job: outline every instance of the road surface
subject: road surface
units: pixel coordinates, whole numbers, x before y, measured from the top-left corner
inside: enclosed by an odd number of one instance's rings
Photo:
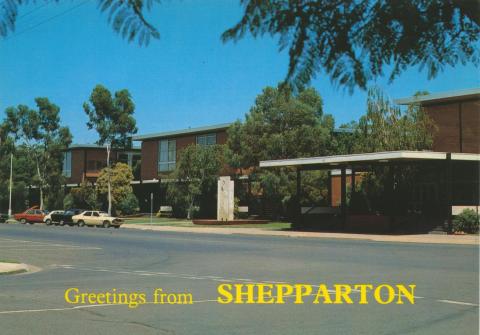
[[[204,334],[457,334],[478,334],[479,311],[478,246],[373,242],[358,240],[340,240],[255,236],[152,232],[129,229],[112,229],[44,226],[40,225],[0,225],[0,260],[14,260],[40,267],[40,271],[28,274],[0,276],[0,334],[7,334]],[[283,305],[221,305],[216,302],[218,284],[243,282],[268,283],[364,283],[417,284],[415,305],[380,305],[372,301],[367,305],[294,304],[290,301]],[[115,290],[127,292],[151,292],[157,287],[166,292],[189,292],[193,295],[194,305],[161,305],[145,304],[133,309],[123,305],[71,305],[64,300],[64,293],[67,288],[77,288],[82,292],[105,292]]]

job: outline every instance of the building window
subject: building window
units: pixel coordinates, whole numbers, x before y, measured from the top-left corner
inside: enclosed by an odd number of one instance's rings
[[[71,151],[66,151],[68,152],[64,152],[63,158],[63,162],[62,175],[68,178],[70,178],[72,173],[72,155]]]
[[[171,171],[175,169],[176,159],[176,140],[160,140],[159,145],[159,153],[158,172],[164,172]]]
[[[120,162],[128,165],[131,166],[130,155],[131,154],[125,153],[120,153],[118,157],[118,161]]]
[[[89,160],[87,163],[87,171],[92,172],[97,172],[102,170],[102,169],[106,167],[106,162],[104,162],[96,160]]]
[[[215,145],[217,142],[216,133],[212,133],[208,134],[198,135],[196,138],[196,143],[199,145]]]

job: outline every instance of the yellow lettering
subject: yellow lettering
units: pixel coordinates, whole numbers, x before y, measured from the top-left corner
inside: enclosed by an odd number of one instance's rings
[[[293,292],[293,286],[289,284],[278,284],[277,287],[277,298],[276,303],[279,304],[283,304],[285,303],[284,298],[286,296],[288,296],[292,294]]]
[[[376,301],[380,304],[389,304],[394,300],[395,296],[395,292],[393,288],[389,285],[385,284],[382,284],[377,287],[374,292],[374,297]],[[381,292],[383,288],[387,289],[388,293],[388,298],[385,300],[383,300],[381,293],[383,292]]]
[[[369,284],[356,284],[355,286],[354,284],[354,289],[355,289],[360,291],[360,297],[359,304],[368,304],[367,295],[367,289],[370,290],[374,289],[373,288],[373,285]]]
[[[319,304],[319,299],[322,298],[323,298],[324,302],[322,303],[327,304],[332,304],[332,301],[330,296],[329,291],[326,285],[325,284],[321,284],[318,289],[317,292],[317,293],[313,302],[313,304]]]
[[[343,304],[344,302],[348,304],[353,304],[353,302],[351,298],[350,299],[350,294],[352,290],[350,286],[351,285],[343,284],[336,284],[335,286],[334,284],[335,290],[335,295],[336,295],[334,304]]]
[[[222,284],[218,286],[218,293],[225,298],[219,297],[217,298],[217,302],[223,304],[227,304],[232,302],[233,301],[233,297],[230,291],[232,290],[232,285],[230,284]]]
[[[251,304],[255,303],[254,298],[254,289],[255,285],[253,284],[245,284],[247,285],[241,284],[235,284],[236,292],[235,303],[238,304],[243,304],[243,297],[247,298],[246,299],[246,304]],[[243,287],[247,288],[246,293],[242,291]]]
[[[258,290],[258,303],[261,304],[272,304],[274,303],[274,299],[272,297],[272,292],[273,284],[257,284]],[[269,299],[270,300],[265,300],[265,298]]]
[[[412,304],[416,303],[415,302],[414,289],[415,291],[416,285],[409,285],[410,291],[403,285],[396,285],[396,286],[398,290],[398,297],[397,304],[403,304],[402,296],[403,296]]]
[[[301,284],[295,284],[295,299],[294,303],[297,304],[303,304],[303,297],[305,296],[309,296],[312,292],[312,287],[311,285]]]
[[[78,297],[79,289],[77,288],[70,288],[66,290],[65,293],[64,297],[66,302],[72,304],[78,304]],[[72,292],[72,290],[75,294],[73,297],[74,297],[74,300],[71,300],[70,297],[70,292]]]

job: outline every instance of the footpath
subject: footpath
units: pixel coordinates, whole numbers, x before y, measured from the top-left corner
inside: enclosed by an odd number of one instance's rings
[[[163,232],[181,232],[205,234],[213,234],[230,235],[234,234],[249,235],[276,236],[300,238],[348,239],[365,240],[380,242],[420,243],[443,244],[479,245],[479,235],[451,235],[429,234],[401,235],[383,235],[365,234],[343,233],[315,232],[269,230],[257,228],[199,227],[181,227],[165,226],[146,224],[122,224],[121,229],[132,229],[149,230]]]
[[[14,274],[21,273],[29,271],[29,267],[27,264],[19,263],[10,263],[0,262],[0,275],[5,274]]]

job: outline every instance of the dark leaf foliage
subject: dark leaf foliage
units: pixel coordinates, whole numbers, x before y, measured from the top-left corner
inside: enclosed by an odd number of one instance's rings
[[[365,90],[370,81],[387,73],[391,81],[408,67],[417,66],[422,70],[426,69],[429,78],[433,78],[446,67],[469,62],[479,64],[480,4],[477,0],[282,0],[241,0],[245,12],[240,21],[222,35],[222,41],[237,40],[249,33],[255,37],[267,34],[277,38],[281,50],[288,49],[289,63],[285,81],[297,89],[301,89],[320,73],[326,73],[334,83],[351,91],[357,86]],[[152,38],[159,38],[159,32],[144,16],[158,0],[97,0],[99,10],[106,13],[113,30],[129,41],[136,41],[140,45],[147,45]],[[18,7],[35,0],[2,0],[0,4],[0,37],[13,32],[18,15]],[[61,0],[36,0],[46,3],[57,2]]]
[[[156,28],[147,21],[144,16],[144,12],[150,10],[154,2],[159,2],[159,0],[98,0],[98,6],[102,12],[108,13],[108,20],[115,31],[130,42],[136,39],[139,45],[148,45],[151,38],[159,39],[160,35]]]
[[[139,45],[148,45],[152,38],[158,39],[160,35],[157,29],[147,21],[144,15],[146,11],[150,10],[154,2],[159,2],[159,0],[97,0],[99,10],[108,14],[108,20],[115,32],[119,34],[125,39],[131,42],[136,40]],[[67,0],[4,0],[0,2],[0,36],[4,37],[15,31],[15,24],[18,17],[19,7],[31,3],[55,3],[61,1],[69,1]]]
[[[400,1],[382,0],[378,1],[368,0],[330,0],[326,1],[300,0],[242,0],[244,7],[244,15],[238,23],[222,35],[223,41],[238,40],[248,33],[255,37],[267,34],[279,38],[279,49],[288,49],[290,58],[286,80],[297,88],[301,88],[323,70],[335,84],[352,90],[357,86],[365,89],[369,81],[389,71],[389,77],[391,81],[409,66],[416,66],[427,69],[428,77],[432,78],[447,65],[453,66],[459,63],[464,64],[468,62],[479,63],[479,52],[477,46],[480,31],[479,26],[480,9],[478,0],[404,0]]]

